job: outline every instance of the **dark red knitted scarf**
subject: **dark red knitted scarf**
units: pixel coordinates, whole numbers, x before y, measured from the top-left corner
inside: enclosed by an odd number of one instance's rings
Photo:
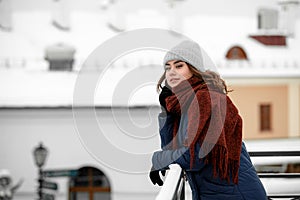
[[[187,138],[184,145],[189,147],[191,156],[190,165],[191,169],[196,159],[204,159],[206,164],[211,164],[213,168],[213,176],[230,181],[230,179],[237,184],[238,182],[238,173],[240,158],[242,139],[242,120],[238,113],[238,111],[228,96],[221,92],[216,88],[205,83],[203,80],[194,76],[191,78],[182,82],[172,89],[173,95],[166,98],[166,102],[167,110],[177,116],[174,124],[173,135],[173,148],[177,148],[176,137],[177,131],[178,131],[181,113],[187,113],[188,117]],[[198,141],[202,149],[195,156],[195,146]]]

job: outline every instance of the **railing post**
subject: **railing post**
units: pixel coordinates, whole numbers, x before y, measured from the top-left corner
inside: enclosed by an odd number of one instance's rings
[[[181,186],[180,200],[185,200],[185,178],[184,171],[182,171],[181,176],[182,188]]]
[[[180,200],[178,199],[182,196],[183,200],[184,200],[185,195],[183,194],[183,197],[182,195],[185,191],[183,190],[185,189],[184,186],[185,183],[183,178],[182,177],[183,172],[181,168],[178,164],[173,164],[169,166],[170,170],[169,169],[164,183],[159,193],[156,197],[156,200]],[[178,192],[179,190],[179,194]]]

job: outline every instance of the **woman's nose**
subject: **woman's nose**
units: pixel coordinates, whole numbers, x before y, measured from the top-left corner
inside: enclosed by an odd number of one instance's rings
[[[174,69],[170,69],[169,74],[170,75],[176,75],[176,71]]]

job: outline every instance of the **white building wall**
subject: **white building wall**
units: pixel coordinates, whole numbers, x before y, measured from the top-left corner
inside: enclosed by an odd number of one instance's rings
[[[103,148],[105,140],[99,140],[97,135],[93,136],[94,144],[90,144],[85,147],[80,141],[73,118],[71,108],[43,109],[2,109],[0,113],[0,124],[1,136],[0,145],[1,149],[0,154],[0,164],[1,168],[9,169],[15,183],[22,177],[24,181],[16,196],[20,199],[32,198],[37,187],[37,169],[34,163],[32,151],[41,141],[48,148],[49,152],[48,158],[45,165],[45,169],[76,169],[86,166],[91,166],[100,169],[109,179],[114,199],[139,199],[141,196],[153,198],[158,191],[159,187],[153,186],[148,176],[148,172],[151,167],[151,153],[155,150],[159,148],[159,139],[157,133],[153,133],[149,140],[136,140],[130,143],[131,138],[124,134],[122,131],[129,129],[132,124],[122,124],[122,130],[118,128],[115,123],[108,122],[115,119],[107,117],[110,113],[110,109],[104,108],[97,109],[100,121],[105,117],[105,121],[100,122],[99,125],[106,130],[107,134],[118,136],[115,141],[110,137],[111,144],[117,148],[123,148],[123,151],[132,152],[126,157],[121,157],[110,152]],[[147,109],[133,109],[133,119],[143,123],[150,122],[153,129],[158,130],[156,118],[158,113],[158,109],[152,109],[149,117]],[[67,199],[67,178],[50,178],[59,184],[58,199]],[[81,108],[81,118],[84,122],[86,127],[94,127],[91,120],[86,116],[89,109]],[[114,110],[117,120],[124,121],[127,114],[127,109],[123,108],[119,108]],[[107,166],[106,161],[100,161],[104,154],[108,154],[112,161],[119,161],[116,166]],[[124,172],[112,169],[113,168],[125,169],[129,166],[139,166],[140,174],[133,171]],[[135,154],[144,154],[141,158],[140,162],[130,160],[131,156]],[[92,146],[89,145],[98,145],[98,153],[93,149],[88,154],[87,150]],[[83,134],[98,133],[102,131],[90,129],[90,133],[78,133],[85,135]],[[131,165],[127,164],[131,161]]]

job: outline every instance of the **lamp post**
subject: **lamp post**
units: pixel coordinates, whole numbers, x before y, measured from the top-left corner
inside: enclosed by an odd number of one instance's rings
[[[38,190],[38,194],[39,200],[42,200],[42,186],[44,181],[42,172],[42,168],[45,163],[48,152],[48,150],[44,147],[42,143],[40,143],[38,147],[35,148],[33,152],[35,163],[37,166],[39,171],[39,175],[38,182],[39,183]]]

